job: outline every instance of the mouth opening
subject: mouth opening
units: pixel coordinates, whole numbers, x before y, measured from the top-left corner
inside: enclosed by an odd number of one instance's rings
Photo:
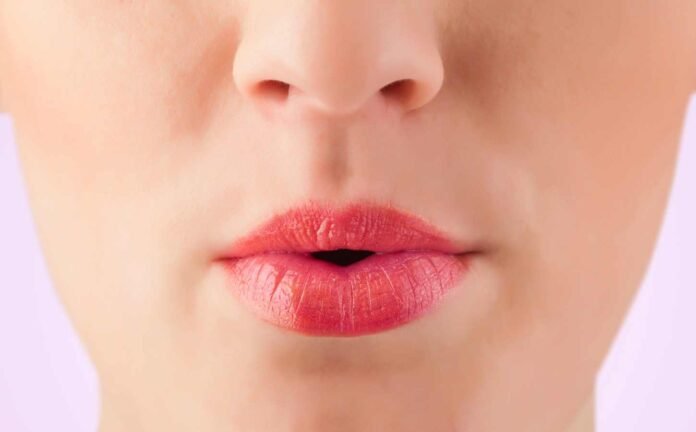
[[[332,263],[339,266],[345,267],[360,261],[376,253],[368,250],[337,249],[339,250],[320,251],[309,253],[313,258]]]

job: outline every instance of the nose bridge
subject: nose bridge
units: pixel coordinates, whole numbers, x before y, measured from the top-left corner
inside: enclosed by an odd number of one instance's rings
[[[241,93],[256,102],[312,105],[326,111],[344,114],[358,110],[374,97],[388,98],[405,110],[414,109],[426,103],[439,91],[443,77],[442,63],[430,15],[412,4],[419,3],[401,0],[338,0],[300,0],[274,3],[275,7],[261,0],[253,0],[243,23],[241,40],[235,57],[234,68],[235,81]]]

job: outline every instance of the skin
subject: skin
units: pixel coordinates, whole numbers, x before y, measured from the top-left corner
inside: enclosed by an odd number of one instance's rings
[[[647,269],[667,202],[687,100],[696,87],[696,8],[694,0],[496,0],[492,1],[400,0],[303,1],[101,0],[0,0],[0,80],[3,108],[13,116],[16,140],[38,233],[53,282],[98,371],[102,390],[101,431],[477,431],[591,431],[594,377]],[[393,331],[355,338],[312,338],[277,329],[254,318],[229,295],[221,268],[213,263],[220,250],[274,214],[309,199],[339,204],[365,199],[392,204],[430,220],[454,239],[480,241],[487,247],[469,276],[442,306],[424,318]],[[411,80],[410,86],[384,87],[399,79]]]

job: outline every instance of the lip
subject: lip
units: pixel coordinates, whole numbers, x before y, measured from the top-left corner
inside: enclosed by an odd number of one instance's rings
[[[389,206],[360,203],[350,204],[340,208],[310,202],[276,215],[227,249],[219,261],[226,268],[228,287],[237,300],[261,319],[280,328],[313,336],[356,336],[381,332],[407,324],[434,310],[451,290],[455,288],[468,272],[472,256],[481,252],[471,245],[463,246],[448,238],[436,227],[422,219]],[[315,258],[312,253],[340,249],[371,251],[372,255],[346,266]]]

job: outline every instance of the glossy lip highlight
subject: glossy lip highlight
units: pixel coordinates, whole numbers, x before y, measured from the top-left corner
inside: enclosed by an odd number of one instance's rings
[[[275,216],[250,234],[235,242],[220,260],[230,275],[229,288],[238,300],[261,319],[278,327],[314,336],[354,336],[384,331],[413,321],[435,307],[449,290],[455,287],[469,269],[471,256],[479,251],[472,247],[460,248],[431,224],[391,207],[357,203],[339,209],[312,202]],[[312,257],[309,253],[339,249],[368,250],[376,253],[346,267]]]

